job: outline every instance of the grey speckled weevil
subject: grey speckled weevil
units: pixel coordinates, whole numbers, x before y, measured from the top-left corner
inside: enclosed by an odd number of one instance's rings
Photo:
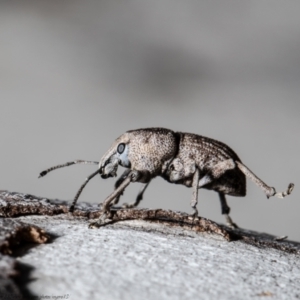
[[[77,193],[71,206],[70,211],[74,210],[77,201],[83,189],[92,177],[100,174],[102,178],[116,177],[118,165],[125,167],[125,171],[116,182],[114,192],[105,199],[102,208],[102,215],[97,222],[92,223],[89,227],[99,227],[105,219],[109,218],[111,206],[117,204],[125,188],[132,182],[141,182],[142,186],[134,203],[125,207],[136,207],[142,199],[144,191],[154,177],[160,176],[171,183],[181,184],[192,188],[192,198],[191,203],[194,218],[198,215],[197,205],[199,188],[203,188],[216,191],[219,195],[222,212],[226,217],[227,224],[232,227],[236,227],[229,215],[230,209],[226,201],[225,195],[246,196],[246,177],[248,177],[262,189],[268,198],[272,196],[283,198],[292,192],[294,184],[290,183],[286,191],[277,193],[275,188],[268,186],[243,164],[235,152],[225,144],[215,140],[195,134],[178,132],[162,128],[146,128],[128,131],[118,137],[99,162],[78,160],[52,167],[40,173],[40,177],[45,176],[49,171],[79,163],[90,164],[98,164],[98,169],[88,177]]]

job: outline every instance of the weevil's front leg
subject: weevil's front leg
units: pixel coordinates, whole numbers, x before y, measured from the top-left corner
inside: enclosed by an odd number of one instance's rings
[[[193,190],[192,195],[191,206],[194,211],[192,215],[194,218],[198,216],[197,204],[198,202],[198,187],[200,175],[200,172],[197,166],[195,172],[193,176],[192,187]]]
[[[226,198],[224,193],[218,192],[221,205],[221,211],[224,216],[225,214],[226,222],[226,223],[229,227],[234,228],[238,228],[238,226],[234,223],[229,215],[230,212],[230,208],[227,203]]]
[[[278,197],[279,198],[283,198],[291,193],[294,187],[294,184],[292,183],[289,184],[287,190],[282,192],[279,192],[277,193],[274,187],[271,187],[266,184],[251,171],[250,169],[240,162],[236,161],[236,163],[239,169],[249,178],[263,190],[267,197],[268,198],[272,196]]]
[[[131,171],[125,179],[115,191],[110,195],[106,198],[102,205],[102,213],[101,215],[97,221],[90,224],[88,228],[97,228],[104,224],[110,216],[110,209],[111,203],[116,197],[120,196],[128,185],[132,182],[134,182],[138,180],[141,176],[140,172],[136,171]]]
[[[119,188],[119,187],[127,177],[128,175],[131,171],[130,169],[126,169],[116,182],[115,185],[115,190]],[[123,192],[118,196],[116,197],[112,203],[112,205],[114,205],[118,204],[119,201],[121,196],[122,196]]]

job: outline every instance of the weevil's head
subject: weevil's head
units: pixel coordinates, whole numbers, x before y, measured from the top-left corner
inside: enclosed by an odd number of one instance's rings
[[[132,167],[128,157],[129,149],[129,138],[127,133],[126,133],[122,135],[112,144],[112,145],[105,154],[104,154],[99,163],[99,172],[102,178],[107,179],[105,178],[114,177],[117,175],[118,164],[124,167],[128,168]]]
[[[148,128],[144,129],[141,129],[129,131],[117,138],[110,148],[101,159],[99,165],[99,172],[102,178],[115,177],[119,165],[132,170],[136,170],[140,172],[147,172],[152,177],[156,176],[162,173],[167,166],[166,162],[170,161],[174,156],[178,146],[176,142],[176,138],[174,134],[171,130],[160,128]]]

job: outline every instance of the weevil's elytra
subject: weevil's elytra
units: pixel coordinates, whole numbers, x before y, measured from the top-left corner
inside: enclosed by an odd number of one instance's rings
[[[213,139],[190,133],[176,132],[163,128],[147,128],[128,131],[119,137],[115,141],[100,160],[97,171],[91,174],[86,180],[77,193],[70,209],[72,212],[83,189],[90,179],[99,173],[103,179],[116,176],[118,165],[127,168],[116,182],[114,192],[106,198],[103,204],[103,213],[99,220],[90,226],[99,226],[109,215],[111,205],[117,204],[126,187],[132,182],[141,182],[142,186],[134,203],[125,207],[136,207],[143,198],[143,194],[152,179],[159,176],[171,183],[184,185],[193,189],[191,204],[193,211],[193,216],[197,216],[198,190],[202,188],[216,191],[219,195],[222,213],[226,218],[228,225],[236,227],[229,216],[230,209],[227,204],[225,195],[238,196],[242,197],[246,195],[246,177],[248,177],[262,189],[268,198],[272,196],[283,198],[292,192],[294,184],[290,183],[286,191],[277,193],[274,188],[267,185],[252,172],[249,168],[245,166],[235,152],[225,144]],[[58,168],[80,163],[98,164],[97,162],[78,160],[53,167],[40,173],[40,177],[44,176],[49,172]]]

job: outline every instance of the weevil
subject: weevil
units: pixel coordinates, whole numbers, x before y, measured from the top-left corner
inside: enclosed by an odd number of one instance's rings
[[[192,216],[197,217],[198,190],[202,188],[217,191],[221,205],[221,212],[225,215],[228,226],[236,227],[229,215],[230,209],[226,201],[225,195],[238,196],[242,197],[246,195],[246,176],[262,189],[268,198],[272,196],[282,198],[290,194],[294,188],[294,184],[290,183],[286,191],[276,192],[275,188],[269,186],[256,176],[249,168],[245,166],[235,152],[225,144],[216,140],[195,134],[178,132],[163,128],[145,128],[127,131],[116,140],[102,157],[99,163],[93,161],[77,160],[52,167],[40,173],[40,177],[44,176],[50,171],[75,164],[98,164],[98,169],[88,177],[78,191],[70,208],[72,212],[83,189],[90,180],[98,174],[104,179],[117,176],[117,170],[119,165],[127,168],[115,183],[115,190],[105,200],[102,205],[102,216],[89,227],[99,227],[110,214],[110,207],[117,204],[126,187],[132,182],[141,182],[142,186],[135,201],[125,207],[132,208],[138,206],[148,185],[153,178],[160,176],[171,183],[184,185],[192,188],[192,195],[191,206],[193,210]]]

